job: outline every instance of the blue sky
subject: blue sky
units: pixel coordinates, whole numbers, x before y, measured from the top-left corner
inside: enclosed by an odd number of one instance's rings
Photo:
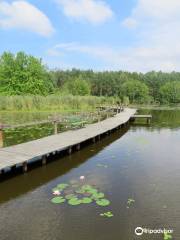
[[[180,71],[180,29],[179,31],[180,18],[179,14],[180,8],[180,4],[179,0],[111,0],[30,0],[26,1],[16,0],[0,0],[0,54],[5,51],[10,51],[15,53],[18,51],[23,51],[41,58],[51,68],[62,68],[60,69],[74,68],[100,70],[123,70],[143,72],[154,70],[160,71]]]

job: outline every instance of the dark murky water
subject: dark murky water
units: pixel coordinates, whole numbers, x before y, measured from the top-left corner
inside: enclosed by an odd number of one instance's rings
[[[7,240],[94,240],[128,240],[141,239],[146,240],[159,239],[163,239],[162,234],[151,235],[145,234],[139,237],[134,234],[135,227],[144,227],[152,229],[165,228],[174,230],[173,239],[180,240],[180,147],[180,111],[152,111],[153,117],[152,125],[149,127],[137,124],[120,132],[115,133],[100,142],[85,148],[81,151],[77,152],[70,156],[62,158],[58,161],[53,162],[44,167],[35,169],[24,175],[20,175],[0,183],[0,240]],[[61,182],[68,182],[71,180],[78,180],[81,175],[85,176],[84,182],[88,184],[94,184],[102,191],[111,202],[110,206],[104,208],[93,204],[74,206],[70,206],[66,204],[56,205],[51,203],[52,194],[51,189]],[[98,215],[102,212],[111,211],[115,214],[113,218],[104,218]],[[128,198],[133,198],[136,202],[127,209],[127,202]],[[98,167],[98,164],[106,164],[108,168]],[[150,111],[145,111],[142,113],[150,113]]]

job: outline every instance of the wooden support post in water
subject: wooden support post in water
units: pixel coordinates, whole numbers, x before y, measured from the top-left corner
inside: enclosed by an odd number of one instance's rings
[[[3,134],[3,129],[0,128],[0,148],[3,148],[4,143]]]
[[[76,146],[76,150],[79,151],[80,149],[80,144],[77,144]]]
[[[27,167],[27,162],[23,162],[23,172],[26,173],[28,168]]]
[[[45,156],[43,156],[42,159],[42,165],[46,165],[47,161],[47,157]]]
[[[13,173],[16,169],[16,165],[15,165],[11,167],[11,171],[13,171]]]
[[[68,150],[68,154],[71,155],[72,151],[72,150],[71,146]]]
[[[92,138],[92,142],[95,143],[96,142],[96,138],[94,138],[96,137]]]
[[[98,135],[98,139],[100,142],[101,138],[101,135]]]

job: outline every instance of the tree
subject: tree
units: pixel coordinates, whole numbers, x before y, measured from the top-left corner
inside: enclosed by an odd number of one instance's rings
[[[147,101],[149,97],[149,90],[147,86],[143,83],[137,80],[128,80],[122,84],[122,87],[120,93],[121,97],[125,97],[124,96],[128,97],[131,103],[143,103]]]
[[[23,52],[19,52],[15,55],[6,51],[0,58],[0,92],[9,95],[24,95],[26,94],[45,95],[53,91],[53,85],[48,73],[45,67],[40,60],[32,56],[28,55]]]
[[[86,81],[81,78],[78,78],[73,81],[72,80],[67,82],[64,86],[65,91],[69,91],[67,92],[73,95],[77,95],[81,96],[90,95],[91,89],[90,84]]]
[[[160,88],[161,100],[162,103],[174,103],[172,104],[180,103],[180,82],[178,81],[171,81],[173,82],[169,82],[165,84]]]

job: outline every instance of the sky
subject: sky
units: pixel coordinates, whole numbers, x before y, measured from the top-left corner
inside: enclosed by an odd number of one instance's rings
[[[26,0],[0,0],[0,55],[5,51],[10,51],[14,53],[22,51],[43,59],[43,62],[50,68],[69,69],[73,68],[84,69],[91,69],[97,71],[112,70],[135,71],[139,72],[158,71],[170,72],[173,71],[180,71],[180,0]]]

